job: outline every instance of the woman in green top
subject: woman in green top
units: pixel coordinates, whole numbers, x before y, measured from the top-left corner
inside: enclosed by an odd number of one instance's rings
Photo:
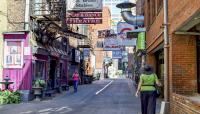
[[[137,91],[136,92],[135,96],[138,97],[139,90],[140,92],[141,106],[142,114],[155,114],[156,106],[156,93],[157,95],[156,91],[155,84],[159,86],[161,86],[161,84],[158,79],[156,74],[153,72],[153,68],[149,65],[145,65],[143,69],[143,73],[140,75],[140,79]]]

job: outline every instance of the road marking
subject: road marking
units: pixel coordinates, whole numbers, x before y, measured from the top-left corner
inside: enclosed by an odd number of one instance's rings
[[[113,80],[104,87],[100,90],[95,93],[97,95],[109,86],[113,81]]]

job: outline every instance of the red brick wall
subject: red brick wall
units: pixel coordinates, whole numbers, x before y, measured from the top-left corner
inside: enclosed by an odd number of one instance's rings
[[[172,72],[172,77],[170,81],[172,82],[172,87],[173,87],[172,91],[176,93],[185,94],[191,94],[195,92],[197,92],[197,83],[196,79],[197,75],[196,67],[197,69],[196,60],[196,41],[194,36],[180,35],[172,35],[172,39],[170,45],[170,52],[171,61],[168,63],[172,65],[169,72]]]
[[[187,96],[194,96],[195,93],[197,93],[197,74],[196,51],[196,43],[195,36],[183,35],[175,35],[173,32],[179,27],[186,22],[193,15],[200,9],[200,0],[169,0],[169,31],[170,37],[169,35],[170,40],[169,51],[169,72],[170,94],[170,104],[171,114],[199,114],[199,113],[200,108],[198,103],[196,104],[186,97]],[[162,27],[163,21],[163,7],[156,15],[156,17],[152,24],[151,23],[149,27],[148,25],[148,13],[149,11],[151,15],[152,14],[148,8],[147,0],[145,2],[145,25],[147,28],[147,37],[146,41],[147,45],[146,44],[148,54],[147,57],[147,63],[153,64],[157,63],[154,61],[156,61],[153,54],[153,50],[155,50],[163,41]],[[198,112],[194,112],[198,110],[199,112]]]
[[[178,0],[168,0],[169,9],[168,13],[169,11],[169,19],[170,29],[170,33],[174,32],[174,31],[192,16],[197,11],[200,9],[200,0],[180,0],[182,1]]]
[[[147,31],[146,36],[147,36],[146,41],[147,52],[149,52],[153,50],[156,46],[162,42],[163,42],[162,31],[163,31],[162,27],[163,21],[163,8],[156,14],[157,16],[154,21],[151,25],[152,26],[147,27]],[[148,11],[146,2],[145,5],[145,11]],[[145,13],[145,18],[146,20],[149,18],[146,18],[148,14],[149,13]],[[147,26],[146,24],[145,26]]]
[[[191,100],[191,98],[183,96],[177,94],[173,94],[173,97],[171,97],[171,102],[172,100],[171,105],[171,114],[200,114],[200,103],[198,103],[194,101]]]

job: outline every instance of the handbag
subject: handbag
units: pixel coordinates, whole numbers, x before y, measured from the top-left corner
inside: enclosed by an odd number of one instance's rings
[[[159,90],[158,86],[155,85],[156,91],[156,96],[157,98],[161,95],[160,88]]]
[[[161,94],[161,90],[160,89],[156,84],[155,82],[154,86],[156,90],[156,97],[158,98]],[[155,75],[154,74],[154,76],[155,76]]]

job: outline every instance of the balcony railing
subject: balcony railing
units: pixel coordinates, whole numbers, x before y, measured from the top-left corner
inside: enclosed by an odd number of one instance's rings
[[[45,16],[49,18],[53,18],[56,19],[54,18],[58,19],[58,18],[60,19],[63,12],[62,9],[64,5],[64,4],[63,0],[32,0],[31,5],[32,3],[31,8],[31,12],[32,10],[31,16],[39,17],[40,15],[40,17]]]
[[[91,46],[91,41],[88,39],[82,39],[77,41],[78,45],[78,48],[90,48]]]

